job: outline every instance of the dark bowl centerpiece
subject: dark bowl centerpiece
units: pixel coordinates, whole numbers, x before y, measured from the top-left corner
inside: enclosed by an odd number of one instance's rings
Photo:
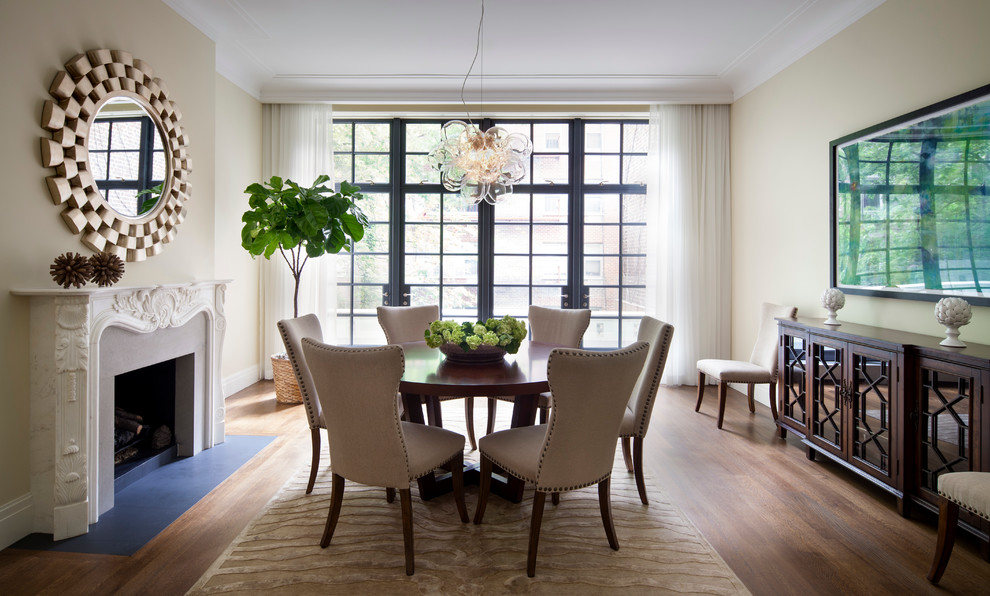
[[[500,319],[489,319],[484,322],[471,323],[439,320],[432,322],[424,334],[427,345],[440,350],[449,362],[471,364],[487,364],[500,361],[506,353],[515,354],[528,333],[525,323],[510,316],[506,316]]]

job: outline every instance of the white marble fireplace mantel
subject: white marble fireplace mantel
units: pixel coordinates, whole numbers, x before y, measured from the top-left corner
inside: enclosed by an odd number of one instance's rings
[[[52,533],[56,540],[84,534],[113,503],[112,419],[109,426],[105,419],[113,414],[112,398],[101,404],[101,373],[121,373],[115,369],[128,366],[140,367],[178,356],[175,351],[196,353],[194,395],[190,397],[189,429],[176,431],[180,455],[192,455],[224,441],[225,410],[219,370],[226,322],[223,307],[227,280],[136,287],[12,290],[11,294],[30,298],[30,458],[33,531]],[[101,345],[104,337],[122,346]]]

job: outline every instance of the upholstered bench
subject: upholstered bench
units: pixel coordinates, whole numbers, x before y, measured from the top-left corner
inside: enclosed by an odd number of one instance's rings
[[[940,497],[940,507],[937,546],[932,566],[927,577],[933,583],[938,583],[947,565],[953,546],[960,507],[990,521],[990,472],[956,472],[941,475],[938,480],[938,490]]]

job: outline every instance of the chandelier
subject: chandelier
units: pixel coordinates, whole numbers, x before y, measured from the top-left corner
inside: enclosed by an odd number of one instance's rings
[[[441,172],[441,184],[449,191],[459,192],[461,197],[472,200],[476,204],[485,201],[493,205],[512,193],[512,185],[522,181],[526,175],[526,167],[533,148],[531,141],[526,135],[519,133],[509,133],[506,129],[496,126],[483,131],[473,123],[468,112],[467,122],[460,120],[451,121],[442,126],[440,143],[429,155],[430,165]],[[482,43],[484,16],[484,0],[483,0],[475,54],[461,87],[461,102],[466,106],[464,99],[464,88],[477,59]],[[482,107],[483,103],[483,85],[482,81]]]

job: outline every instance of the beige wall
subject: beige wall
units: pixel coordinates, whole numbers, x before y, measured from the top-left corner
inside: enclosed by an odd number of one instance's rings
[[[56,255],[68,251],[92,254],[61,222],[60,209],[51,203],[43,177],[51,173],[40,164],[41,108],[55,73],[75,54],[89,49],[106,48],[125,50],[146,61],[166,84],[182,115],[182,124],[190,140],[192,194],[186,219],[177,229],[177,235],[162,254],[141,263],[127,263],[121,286],[215,279],[214,238],[215,44],[158,0],[36,0],[23,2],[3,1],[0,35],[4,56],[0,64],[3,97],[0,124],[4,142],[0,146],[0,177],[4,182],[0,202],[5,212],[0,224],[0,382],[0,508],[29,492],[28,461],[28,301],[8,294],[11,288],[55,288],[47,269]]]
[[[990,38],[985,29],[990,20],[990,2],[983,0],[890,0],[732,105],[731,117],[733,292],[732,358],[747,358],[757,335],[755,316],[763,300],[796,305],[804,316],[825,316],[819,298],[829,282],[829,141],[986,84],[990,82]],[[839,319],[937,336],[943,332],[933,318],[934,303],[848,295]],[[961,329],[961,339],[990,344],[990,307],[974,307],[973,323]]]
[[[226,394],[259,380],[258,356],[259,328],[258,324],[259,264],[240,245],[241,216],[247,207],[247,196],[243,191],[250,183],[261,181],[261,103],[220,75],[216,75],[216,146],[215,263],[217,279],[233,279],[227,290],[226,307],[227,326],[222,366]]]

